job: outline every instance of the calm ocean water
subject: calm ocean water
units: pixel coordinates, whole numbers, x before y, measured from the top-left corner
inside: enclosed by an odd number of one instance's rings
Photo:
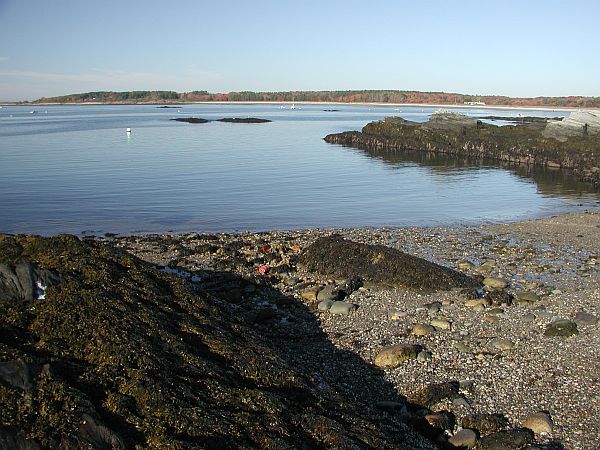
[[[458,160],[412,155],[384,154],[370,155],[363,151],[326,144],[322,139],[326,134],[360,128],[369,122],[393,115],[424,122],[436,108],[301,105],[301,109],[282,109],[277,105],[210,105],[185,105],[179,109],[161,109],[154,106],[6,106],[0,109],[0,232],[52,234],[60,233],[97,234],[108,232],[122,233],[291,229],[323,227],[430,225],[470,224],[523,219],[596,206],[598,196],[562,172],[505,169],[491,165],[473,165]],[[255,117],[271,119],[273,123],[257,124],[210,123],[193,125],[168,120],[173,117],[192,117],[215,119],[225,117]],[[516,115],[518,111],[470,109],[469,115]],[[529,111],[525,115],[559,116],[561,112]]]

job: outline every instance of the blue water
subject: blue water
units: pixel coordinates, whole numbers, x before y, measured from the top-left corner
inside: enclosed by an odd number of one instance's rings
[[[472,224],[522,219],[595,206],[599,196],[562,173],[527,173],[486,165],[474,165],[455,160],[418,158],[408,155],[371,155],[362,151],[324,143],[325,134],[359,129],[369,122],[393,115],[424,122],[436,108],[321,105],[301,105],[301,109],[280,109],[279,105],[185,105],[178,109],[161,109],[154,106],[6,106],[0,109],[0,232],[49,234],[64,233],[77,234],[256,230],[328,227]],[[190,116],[214,119],[225,117],[258,117],[274,120],[264,124],[231,124],[223,123],[191,124],[175,122],[169,118]],[[519,112],[476,108],[467,111],[472,115],[515,115]],[[547,111],[526,111],[524,115],[558,116],[562,113]]]

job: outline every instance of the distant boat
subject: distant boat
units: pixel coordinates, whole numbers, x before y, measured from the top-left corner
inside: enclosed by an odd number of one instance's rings
[[[28,113],[32,114],[37,114],[37,111],[35,110],[33,110]]]
[[[293,110],[296,109],[295,104],[292,104],[290,108],[291,109]]]

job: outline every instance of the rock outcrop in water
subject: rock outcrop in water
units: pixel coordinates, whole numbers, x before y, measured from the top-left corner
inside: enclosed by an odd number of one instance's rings
[[[516,126],[497,126],[483,123],[475,119],[455,113],[442,112],[434,115],[425,123],[412,122],[399,118],[387,118],[382,121],[372,122],[366,125],[361,132],[344,132],[325,136],[325,142],[359,148],[369,151],[385,150],[390,151],[417,151],[461,156],[477,160],[488,159],[513,164],[522,164],[565,169],[570,171],[581,181],[593,184],[595,188],[600,188],[600,135],[597,131],[597,124],[590,118],[597,117],[596,112],[587,114],[588,126],[578,125],[583,119],[582,115],[576,114],[574,119],[566,119],[560,122],[538,123]],[[568,134],[570,137],[559,140],[549,136],[564,136]],[[578,135],[574,130],[579,126]]]
[[[271,120],[258,118],[222,118],[222,119],[213,120],[217,122],[230,123],[242,123],[251,124],[266,123],[271,122]],[[205,123],[212,122],[212,120],[201,118],[188,117],[186,118],[176,118],[170,119],[175,121],[182,122],[197,124],[201,124]]]
[[[301,303],[274,290],[264,278],[242,278],[231,273],[199,272],[191,282],[143,261],[109,243],[82,241],[69,235],[50,238],[0,235],[1,288],[0,305],[0,449],[153,448],[157,449],[218,448],[407,448],[435,448],[393,414],[376,410],[375,401],[403,402],[391,386],[384,382],[381,372],[350,352],[336,349],[327,339],[314,318]],[[278,304],[294,311],[294,321],[277,326],[277,314],[247,315],[242,304],[228,295],[233,290],[242,292],[251,304],[265,297],[276,299]],[[364,377],[365,394],[347,389],[344,379]],[[35,295],[32,283],[46,282],[44,296]]]

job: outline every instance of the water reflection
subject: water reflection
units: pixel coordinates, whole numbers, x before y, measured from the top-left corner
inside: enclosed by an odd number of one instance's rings
[[[447,182],[454,182],[462,180],[470,170],[496,167],[500,167],[523,179],[532,180],[541,194],[550,197],[557,197],[586,200],[600,200],[600,193],[596,192],[591,185],[581,182],[566,170],[536,166],[516,165],[489,159],[483,160],[453,155],[443,155],[436,153],[416,151],[394,151],[378,149],[374,150],[357,150],[371,158],[379,160],[388,165],[398,168],[416,164],[427,169],[434,175]]]

